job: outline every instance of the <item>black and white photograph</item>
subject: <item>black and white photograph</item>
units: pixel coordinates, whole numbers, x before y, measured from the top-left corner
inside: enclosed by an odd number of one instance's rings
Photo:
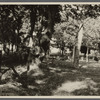
[[[30,96],[34,97],[38,96],[54,96],[58,97],[85,96],[100,96],[100,3],[61,3],[47,3],[7,3],[1,3],[0,6],[0,97],[5,96]]]

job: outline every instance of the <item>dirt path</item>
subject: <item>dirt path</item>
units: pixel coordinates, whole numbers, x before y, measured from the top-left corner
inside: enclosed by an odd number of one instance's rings
[[[69,62],[63,61],[56,61],[52,63],[52,62],[45,63],[40,66],[40,69],[43,71],[44,75],[45,76],[39,76],[35,78],[35,82],[34,84],[29,86],[27,89],[23,88],[22,88],[21,84],[17,82],[12,79],[11,70],[10,72],[8,71],[5,75],[5,83],[1,84],[0,87],[0,95],[3,96],[76,96],[80,95],[84,96],[88,95],[88,96],[92,95],[99,96],[100,94],[100,63],[94,62],[85,63],[87,62],[81,62],[82,67],[78,69],[75,69],[71,67],[73,65]],[[18,68],[19,72],[26,69],[23,69],[20,65]]]
[[[83,95],[81,96],[90,95],[98,95],[99,97],[100,93],[100,63],[94,62],[84,63],[86,62],[81,62],[82,67],[81,68],[81,69],[74,71],[76,70],[71,71],[74,73],[73,77],[76,78],[76,80],[66,79],[66,81],[59,86],[56,90],[53,91],[53,95],[63,96],[78,95]],[[69,73],[69,76],[71,79],[70,75],[71,77],[72,73]],[[66,74],[67,76],[67,71]],[[76,77],[77,74],[77,78]]]

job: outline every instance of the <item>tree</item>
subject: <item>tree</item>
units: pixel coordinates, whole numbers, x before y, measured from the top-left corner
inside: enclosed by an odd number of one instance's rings
[[[70,20],[66,22],[62,22],[57,24],[56,23],[54,29],[55,27],[55,31],[53,37],[55,37],[58,41],[57,42],[60,46],[60,47],[64,46],[62,44],[62,40],[64,42],[66,46],[70,47],[70,50],[75,44],[75,37],[77,33],[78,25],[79,24],[73,24],[73,19],[70,18]]]
[[[63,10],[62,8],[62,13],[65,13],[63,14],[62,14],[65,19],[62,21],[68,21],[70,17],[74,19],[72,20],[75,20],[80,24],[83,26],[85,22],[83,21],[89,17],[94,18],[95,18],[100,15],[100,10],[99,5],[93,5],[95,4],[91,5],[93,4],[87,5],[81,5],[67,4],[69,5],[64,5],[62,6]],[[79,63],[79,56],[78,41],[78,33],[80,32],[81,28],[84,28],[82,27],[78,27],[79,30],[77,31],[76,38],[75,54],[74,65],[76,67],[78,67]]]
[[[1,31],[0,29],[1,33],[0,31],[1,38],[0,39],[2,40],[0,40],[3,44],[7,45],[6,44],[12,45],[12,52],[13,50],[13,45],[19,46],[18,45],[21,41],[19,36],[20,34],[20,30],[22,26],[23,10],[21,10],[22,8],[22,6],[13,6],[15,5],[11,6],[9,5],[7,6],[0,6],[1,8],[1,21],[0,19],[1,23]]]

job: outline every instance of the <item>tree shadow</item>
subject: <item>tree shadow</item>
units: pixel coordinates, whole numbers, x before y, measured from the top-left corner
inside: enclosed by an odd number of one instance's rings
[[[66,81],[74,81],[78,80],[78,76],[80,75],[80,72],[75,69],[70,65],[71,66],[69,69],[69,63],[63,64],[63,63],[58,61],[58,62],[51,64],[53,63],[48,64],[48,63],[41,64],[41,65],[40,67],[44,74],[44,76],[40,77],[42,76],[35,78],[38,80],[45,80],[43,84],[40,84],[37,86],[39,94],[38,92],[39,97],[40,96],[49,96],[53,95],[53,91],[55,90],[63,84],[61,83],[64,83]]]
[[[69,81],[73,83],[74,82],[83,82],[81,81],[85,82],[84,84],[88,87],[86,88],[81,89],[77,89],[71,92],[70,94],[66,91],[65,92],[67,95],[84,95],[82,96],[89,95],[100,95],[100,86],[98,85],[100,82],[100,77],[99,79],[100,74],[99,71],[100,73],[100,68],[94,68],[89,66],[89,67],[85,69],[83,68],[78,69],[74,69],[71,62],[63,62],[65,63],[58,61],[57,63],[57,60],[55,64],[55,61],[52,65],[52,63],[48,64],[42,64],[40,67],[41,69],[44,73],[43,79],[45,79],[45,80],[44,84],[40,84],[38,85],[39,89],[38,87],[39,94],[37,95],[44,96],[49,96],[54,95],[53,92],[53,91],[58,89],[58,88],[62,86],[63,83],[68,82],[69,82]],[[97,84],[94,86],[93,84],[92,90],[88,85],[89,83],[92,87],[91,83],[95,84],[93,83]],[[88,80],[89,78],[90,82],[88,83],[87,79]],[[40,79],[42,79],[41,77]],[[63,92],[65,91],[61,91]]]
[[[66,88],[64,89],[66,90],[58,91],[58,95],[66,96],[75,95],[80,95],[84,96],[91,95],[100,95],[100,81],[99,77],[100,75],[99,71],[100,73],[100,68],[98,67],[94,67],[96,68],[89,66],[86,68],[75,69],[73,66],[72,62],[68,62],[59,60],[54,60],[54,62],[51,62],[50,60],[48,61],[43,63],[38,67],[43,71],[44,75],[39,75],[35,77],[34,78],[30,83],[28,88],[22,88],[22,86],[21,85],[17,86],[16,87],[20,88],[19,93],[18,95],[23,96],[27,95],[34,96],[50,96],[55,95],[54,92],[58,90],[58,88],[62,87],[64,83],[65,84],[67,84],[67,86],[67,87],[71,85],[69,85],[67,83],[69,82],[75,86],[77,86],[73,83],[77,82],[75,83],[79,82],[80,83],[82,82],[88,87],[84,88],[78,88],[80,89],[76,88],[72,90],[74,91],[68,92]],[[93,83],[97,84],[95,86],[94,84],[92,88],[88,86],[87,78],[88,80],[88,77],[90,81],[89,84],[91,86],[93,85],[91,85],[92,83],[95,84]],[[26,77],[24,82],[27,82]],[[24,67],[23,65],[22,67]]]

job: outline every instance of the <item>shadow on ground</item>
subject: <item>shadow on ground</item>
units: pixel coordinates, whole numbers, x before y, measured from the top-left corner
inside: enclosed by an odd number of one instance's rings
[[[28,85],[30,86],[26,89],[21,87],[21,84],[13,80],[11,74],[13,72],[6,73],[6,77],[11,76],[6,82],[5,84],[1,84],[0,87],[0,95],[5,96],[3,95],[12,96],[17,96],[15,95],[22,96],[57,96],[73,96],[77,95],[88,96],[92,95],[99,96],[100,94],[100,63],[93,62],[89,63],[81,63],[83,67],[82,67],[78,69],[73,68],[73,66],[71,62],[69,62],[58,60],[56,60],[52,62],[50,61],[45,62],[41,64],[40,68],[43,72],[44,74],[43,76],[39,76],[35,77],[33,82],[32,85]],[[10,80],[10,82],[7,81]],[[24,67],[19,67],[22,68]]]

